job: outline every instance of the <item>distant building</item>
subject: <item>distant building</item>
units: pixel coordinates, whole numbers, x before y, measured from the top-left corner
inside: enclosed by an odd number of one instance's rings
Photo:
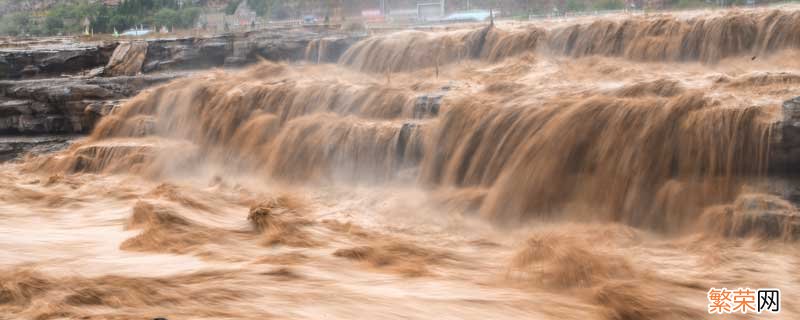
[[[389,20],[393,22],[406,22],[413,21],[418,19],[418,11],[415,7],[411,9],[392,9],[387,15]]]
[[[234,13],[230,22],[231,25],[241,27],[246,27],[255,24],[257,16],[257,13],[248,6],[248,1],[241,1]]]
[[[445,15],[444,0],[442,0],[435,2],[422,2],[417,4],[418,15],[418,19],[422,21],[437,20],[441,20]]]
[[[114,7],[119,6],[122,0],[102,0],[103,4],[110,7]]]
[[[363,18],[365,22],[372,23],[380,23],[385,21],[385,18],[380,9],[364,9],[366,10],[362,10],[362,18]]]
[[[199,28],[204,30],[216,32],[223,32],[225,28],[226,17],[224,13],[220,12],[211,12],[207,13],[204,13],[199,16],[197,22]]]

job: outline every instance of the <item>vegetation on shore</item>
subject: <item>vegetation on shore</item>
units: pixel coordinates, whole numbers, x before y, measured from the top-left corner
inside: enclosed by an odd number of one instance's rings
[[[88,21],[92,32],[99,33],[112,33],[116,30],[121,32],[132,27],[142,25],[150,27],[189,28],[197,26],[199,18],[210,4],[222,5],[221,11],[232,15],[243,1],[259,16],[271,20],[281,20],[299,17],[306,14],[319,14],[327,16],[335,12],[346,16],[360,14],[361,10],[377,8],[379,2],[375,0],[122,0],[118,6],[108,6],[97,0],[0,0],[0,35],[30,35],[37,36],[82,33]],[[581,12],[625,9],[626,0],[447,0],[448,11],[472,8],[493,8],[507,16],[526,18],[531,14],[538,15],[562,14],[570,12]],[[657,2],[661,9],[674,9],[716,6],[717,0],[664,0]],[[393,0],[385,2],[391,4],[391,8],[415,8],[417,0]],[[743,6],[747,4],[747,0],[726,0],[726,5]],[[635,0],[636,9],[648,8],[649,2],[645,0]],[[51,4],[33,9],[36,2]],[[764,4],[772,0],[757,0],[757,4]]]
[[[177,0],[125,0],[118,6],[112,7],[104,5],[101,1],[91,3],[85,0],[56,5],[45,12],[36,14],[24,11],[7,14],[0,21],[0,34],[11,35],[51,35],[77,33],[84,31],[84,22],[88,19],[91,30],[97,33],[111,33],[115,30],[121,31],[137,25],[158,26],[165,26],[177,28],[186,28],[194,26],[202,11],[199,5],[185,4],[191,1],[183,1],[183,5]]]

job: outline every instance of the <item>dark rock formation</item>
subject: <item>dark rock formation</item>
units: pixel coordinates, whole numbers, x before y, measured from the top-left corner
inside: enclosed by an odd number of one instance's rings
[[[148,41],[147,52],[142,71],[146,73],[161,70],[192,69],[198,69],[221,66],[225,63],[225,59],[232,54],[232,44],[230,43],[229,36],[215,36],[217,37],[201,38],[157,39]]]
[[[27,153],[39,154],[53,152],[64,149],[69,145],[71,141],[77,138],[77,136],[66,135],[54,136],[50,135],[48,136],[22,136],[0,137],[0,162],[16,159]]]
[[[326,38],[315,39],[309,42],[305,50],[305,60],[317,63],[336,63],[346,50],[360,39],[354,37],[348,38],[334,37]]]
[[[413,111],[413,118],[418,119],[429,117],[436,117],[439,113],[439,112],[444,94],[442,93],[436,93],[434,94],[422,95],[418,97],[415,103]]]
[[[140,73],[146,57],[148,46],[147,42],[142,41],[123,42],[117,46],[107,66],[104,68],[103,73],[108,76],[134,76]]]
[[[87,133],[99,117],[106,114],[123,100],[137,93],[143,88],[175,78],[179,75],[138,75],[142,73],[244,65],[262,60],[300,60],[312,55],[315,62],[334,62],[351,45],[363,37],[334,30],[292,27],[283,29],[267,29],[208,37],[195,37],[98,44],[76,44],[64,39],[48,39],[17,43],[18,48],[0,49],[0,79],[28,79],[19,81],[0,80],[0,134]],[[421,102],[420,116],[437,112],[432,104]],[[52,77],[80,73],[85,77],[58,78],[31,80],[31,78]]]
[[[123,100],[134,95],[144,88],[179,77],[175,74],[149,76],[102,78],[67,78],[13,81],[0,81],[0,133],[9,134],[79,133],[87,133],[99,117],[106,114]]]
[[[774,172],[795,173],[800,173],[800,166],[798,160],[800,160],[800,96],[786,101],[782,104],[782,118],[776,123],[772,133],[770,151],[770,170]]]
[[[774,195],[760,194],[743,194],[731,205],[726,205],[709,208],[704,217],[707,227],[727,236],[743,237],[751,236],[792,240],[800,239],[800,216],[795,205]]]
[[[335,62],[353,44],[365,35],[348,33],[337,30],[320,28],[293,27],[265,29],[206,37],[197,37],[154,39],[146,41],[146,50],[133,50],[128,58],[120,52],[120,61],[112,61],[107,75],[113,76],[124,75],[135,75],[134,69],[138,69],[140,51],[147,51],[140,71],[144,73],[166,70],[200,69],[225,66],[238,66],[257,62],[261,59],[276,61],[310,59],[315,62]],[[62,39],[30,43],[21,40],[17,48],[0,48],[0,79],[24,79],[62,76],[64,74],[74,74],[103,66],[109,63],[116,48],[119,44],[115,42],[89,44],[73,43]],[[126,72],[117,72],[115,66],[122,65],[126,66]],[[130,48],[136,42],[122,42]]]
[[[70,74],[98,67],[107,64],[117,44],[113,43],[102,43],[94,45],[64,44],[39,47],[13,48],[6,48],[0,49],[0,79],[12,79],[59,76],[63,74]]]
[[[316,62],[335,62],[353,44],[364,37],[362,36],[327,30],[296,29],[277,30],[267,29],[241,33],[234,33],[211,37],[195,37],[175,39],[161,39],[148,41],[148,47],[143,72],[151,72],[159,70],[194,69],[227,66],[239,66],[257,62],[261,59],[276,61],[289,61],[307,59]],[[325,45],[320,45],[322,40]]]

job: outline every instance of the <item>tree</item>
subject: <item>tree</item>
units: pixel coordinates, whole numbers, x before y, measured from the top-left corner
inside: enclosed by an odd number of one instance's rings
[[[112,30],[115,29],[119,31],[122,31],[134,25],[135,23],[132,17],[124,15],[112,14],[109,20],[109,26]]]
[[[272,13],[272,10],[277,4],[275,0],[247,0],[250,8],[254,10],[258,16],[266,17],[270,17]]]
[[[595,10],[615,10],[622,9],[625,5],[625,3],[621,0],[601,0],[593,2],[593,6]]]
[[[585,11],[587,7],[585,2],[582,0],[567,0],[566,3],[566,10],[571,12],[580,11]]]
[[[226,6],[225,11],[226,14],[230,15],[234,14],[239,5],[241,1],[242,0],[230,0]]]
[[[113,31],[110,25],[111,11],[105,6],[101,6],[98,12],[93,21],[93,26],[96,32],[100,32],[109,33]]]
[[[55,16],[53,15],[48,15],[45,19],[45,32],[48,34],[56,34],[64,30],[64,26],[63,19]]]
[[[14,13],[4,16],[0,20],[0,34],[5,34],[7,35],[16,36],[28,33],[31,31],[31,22],[29,14],[20,12],[18,13]]]
[[[180,11],[180,20],[181,22],[180,27],[187,28],[193,27],[197,21],[201,13],[201,9],[196,7],[190,7],[184,9]]]
[[[162,8],[154,14],[153,18],[154,22],[157,26],[182,26],[180,15],[177,11],[169,8]]]

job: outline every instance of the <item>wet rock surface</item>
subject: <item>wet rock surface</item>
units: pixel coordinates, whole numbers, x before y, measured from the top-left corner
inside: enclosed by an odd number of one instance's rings
[[[4,137],[0,136],[0,162],[4,162],[18,159],[28,153],[41,154],[58,151],[67,148],[71,142],[80,137],[75,135],[46,135],[42,136],[8,136]]]
[[[332,62],[337,60],[349,46],[364,37],[324,27],[293,27],[284,29],[276,28],[209,36],[109,42],[81,43],[69,38],[20,39],[18,43],[4,43],[0,49],[0,80],[0,107],[0,134],[33,134],[88,133],[99,118],[107,114],[123,101],[145,88],[182,76],[175,70],[190,70],[247,65],[264,59],[276,61],[310,59],[316,62]]]
[[[795,97],[784,102],[782,106],[782,118],[776,123],[772,133],[770,155],[770,170],[777,172],[787,172],[800,173],[800,167],[797,166],[797,160],[800,159],[800,97]]]
[[[135,75],[138,69],[144,73],[168,70],[198,69],[227,66],[239,66],[257,62],[261,59],[277,61],[308,59],[320,62],[334,62],[354,43],[364,38],[366,34],[344,32],[334,28],[316,27],[295,27],[265,29],[210,36],[200,36],[143,40],[126,40],[91,43],[81,43],[71,39],[60,39],[31,43],[23,42],[10,47],[0,48],[0,79],[22,79],[56,77],[66,74],[76,74],[109,64],[110,69],[105,73],[110,76]],[[111,58],[118,47],[125,52],[119,52],[119,59],[129,54],[133,63],[123,63],[124,59],[115,61]],[[139,56],[146,51],[143,62]]]
[[[65,74],[72,74],[106,65],[117,45],[115,42],[92,44],[55,44],[17,48],[0,48],[0,79],[14,79],[56,77]]]
[[[147,53],[141,71],[146,73],[162,70],[189,69],[199,69],[220,66],[224,64],[225,60],[232,52],[230,41],[228,36],[216,36],[218,37],[200,38],[185,38],[149,40],[147,43]]]
[[[717,207],[713,207],[709,210],[706,223],[709,225],[709,229],[716,229],[726,236],[735,237],[745,237],[752,236],[766,238],[782,238],[794,240],[800,239],[800,217],[797,213],[796,204],[792,201],[791,197],[762,194],[743,194],[733,204]]]
[[[449,85],[441,88],[438,92],[435,92],[418,96],[415,102],[412,117],[416,119],[420,119],[432,117],[436,117],[439,115],[443,99],[450,89]]]
[[[0,81],[0,133],[5,134],[87,133],[91,129],[98,118],[108,113],[123,100],[134,95],[144,88],[179,77],[179,74],[166,74],[131,77],[97,78],[65,78],[10,81]]]
[[[239,33],[233,33],[209,37],[195,37],[149,40],[147,53],[142,71],[146,73],[162,70],[193,69],[228,66],[240,66],[257,62],[262,59],[274,61],[287,61],[307,59],[320,62],[334,62],[354,43],[364,38],[364,35],[344,33],[333,30],[310,30],[302,28],[287,30],[261,30]]]

